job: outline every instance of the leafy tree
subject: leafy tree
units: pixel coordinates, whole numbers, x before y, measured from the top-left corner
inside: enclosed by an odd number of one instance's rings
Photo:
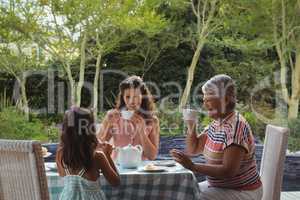
[[[97,1],[89,0],[85,1],[73,0],[64,1],[60,0],[43,1],[41,2],[32,0],[25,3],[11,0],[10,3],[17,7],[18,13],[14,13],[22,25],[28,22],[36,25],[36,29],[22,29],[16,28],[16,30],[41,46],[51,57],[51,59],[60,61],[68,78],[71,90],[71,104],[81,105],[81,92],[84,82],[86,64],[88,59],[86,53],[88,52],[90,57],[96,59],[96,74],[94,84],[94,91],[97,91],[97,82],[100,70],[101,57],[112,50],[118,43],[122,39],[122,35],[133,30],[140,30],[152,34],[156,33],[166,26],[166,22],[163,18],[155,12],[155,5],[161,1],[149,0],[141,2],[129,0],[125,1]],[[96,103],[97,92],[95,92],[94,98]],[[79,58],[79,67],[76,63]],[[79,74],[75,73],[79,70]]]
[[[193,83],[195,70],[200,57],[201,52],[210,35],[216,31],[220,26],[222,21],[220,17],[223,1],[213,0],[191,0],[190,2],[192,10],[196,18],[196,22],[193,25],[195,31],[194,40],[192,40],[194,43],[195,51],[193,56],[192,61],[188,69],[187,79],[184,91],[182,95],[179,107],[181,108],[186,105],[188,101],[191,89]]]
[[[295,0],[268,0],[248,1],[242,0],[232,5],[236,10],[236,14],[243,14],[243,17],[238,18],[240,21],[236,23],[240,31],[247,30],[256,40],[256,45],[276,52],[277,56],[276,57],[280,70],[280,86],[282,95],[284,100],[288,106],[288,118],[293,119],[297,118],[299,109],[300,89],[300,45],[299,47],[300,39],[300,35],[299,26],[300,22],[299,14],[300,8],[299,1]]]
[[[155,35],[164,29],[168,23],[163,17],[156,12],[155,5],[161,2],[157,0],[148,0],[143,2],[133,1],[124,1],[121,3],[118,1],[107,4],[101,9],[97,9],[96,13],[93,17],[93,22],[94,32],[92,32],[92,40],[95,44],[90,46],[89,51],[92,58],[96,59],[95,70],[95,74],[93,86],[93,107],[96,114],[98,106],[98,89],[99,75],[101,68],[101,59],[120,45],[120,42],[127,38],[133,32],[139,32],[146,35]],[[143,48],[143,46],[138,46],[138,48]]]
[[[13,75],[19,84],[21,97],[17,103],[17,104],[26,114],[28,119],[29,112],[28,99],[26,93],[26,81],[31,72],[45,68],[44,62],[45,60],[43,56],[38,52],[39,46],[35,43],[30,40],[16,29],[22,30],[29,29],[35,29],[35,24],[29,23],[22,23],[18,15],[17,16],[18,8],[13,3],[9,4],[2,4],[0,8],[2,12],[0,12],[0,38],[1,42],[0,51],[0,69],[9,74]]]
[[[272,5],[273,40],[274,42],[280,65],[281,73],[280,80],[282,91],[283,97],[289,107],[288,116],[289,119],[296,119],[298,115],[299,108],[300,92],[300,32],[299,28],[300,22],[299,14],[300,10],[300,6],[299,1],[273,0]],[[290,83],[290,91],[288,87]]]

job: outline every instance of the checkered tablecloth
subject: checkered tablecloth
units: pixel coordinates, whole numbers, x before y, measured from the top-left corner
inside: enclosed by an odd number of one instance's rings
[[[127,200],[146,199],[157,200],[155,199],[164,200],[164,199],[171,200],[182,200],[187,199],[191,200],[195,199],[199,199],[199,190],[197,181],[193,173],[189,171],[182,168],[182,167],[178,165],[175,167],[165,169],[169,170],[165,172],[153,173],[146,173],[139,170],[125,170],[119,169],[121,180],[121,185],[117,187],[110,186],[103,176],[100,177],[101,183],[101,187],[105,194],[107,199],[114,200]],[[58,176],[57,172],[50,172],[52,171],[46,173],[47,175],[49,192],[52,200],[60,199],[58,198],[63,188],[63,178]]]

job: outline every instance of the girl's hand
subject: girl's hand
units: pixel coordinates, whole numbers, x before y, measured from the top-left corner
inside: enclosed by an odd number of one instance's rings
[[[107,142],[106,141],[103,148],[103,152],[108,156],[110,156],[112,153],[113,149],[114,149],[112,145]]]
[[[102,151],[106,154],[104,155],[110,156],[114,148],[110,143],[106,142],[101,142],[99,141],[97,148],[101,149],[101,151]]]
[[[171,155],[175,161],[179,163],[184,167],[189,170],[193,171],[194,165],[193,161],[184,153],[181,151],[174,149],[173,148],[170,152]]]

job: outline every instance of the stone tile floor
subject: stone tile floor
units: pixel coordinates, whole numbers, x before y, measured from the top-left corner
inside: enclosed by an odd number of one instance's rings
[[[282,192],[281,194],[281,198],[279,199],[284,200],[299,200],[300,198],[300,192]]]

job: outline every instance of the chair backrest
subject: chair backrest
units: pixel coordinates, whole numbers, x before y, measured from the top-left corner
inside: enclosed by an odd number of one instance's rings
[[[26,199],[35,200],[49,200],[49,195],[46,176],[45,171],[44,162],[42,154],[41,144],[35,141],[2,140],[0,140],[0,200],[22,200]]]
[[[262,200],[280,200],[281,189],[283,176],[284,165],[287,146],[287,141],[289,133],[289,129],[281,127],[271,125],[267,125],[266,130],[262,159],[261,163],[260,174],[263,185],[263,196]]]

